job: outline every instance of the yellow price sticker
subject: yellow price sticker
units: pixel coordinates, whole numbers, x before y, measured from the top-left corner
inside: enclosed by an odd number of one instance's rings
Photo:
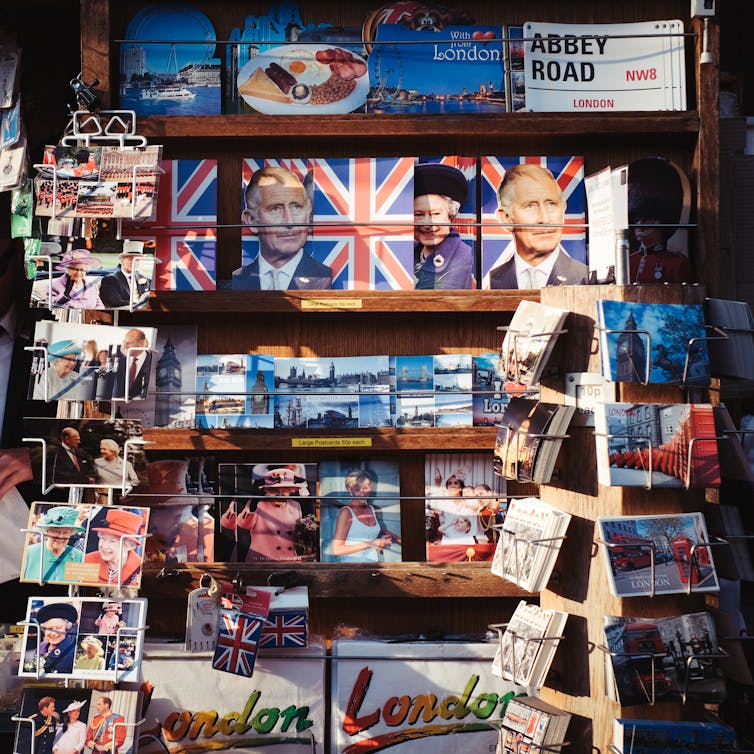
[[[372,447],[372,438],[368,437],[356,437],[352,438],[346,437],[334,437],[330,438],[324,437],[318,437],[314,438],[291,438],[291,446],[295,448],[343,447]]]

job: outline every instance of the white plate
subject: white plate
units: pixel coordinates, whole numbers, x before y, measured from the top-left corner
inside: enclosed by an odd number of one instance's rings
[[[305,63],[307,67],[303,72],[293,74],[298,82],[310,86],[323,83],[331,76],[329,65],[318,63],[315,56],[318,51],[329,49],[342,49],[366,66],[366,61],[354,53],[334,45],[313,45],[291,44],[272,48],[252,58],[239,71],[236,83],[237,87],[246,82],[257,68],[266,69],[273,61],[288,71],[291,63],[298,61]],[[335,102],[319,105],[296,103],[284,103],[239,93],[245,102],[256,111],[264,114],[281,115],[349,113],[364,105],[369,88],[369,77],[366,71],[362,76],[356,79],[356,87],[348,96]]]

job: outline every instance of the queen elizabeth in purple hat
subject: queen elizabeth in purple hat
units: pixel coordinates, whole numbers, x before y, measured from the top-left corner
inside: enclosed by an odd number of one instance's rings
[[[95,310],[104,308],[99,293],[99,279],[87,279],[86,275],[90,270],[99,268],[103,265],[100,259],[91,255],[87,248],[66,250],[55,269],[64,271],[64,274],[52,281],[50,288],[50,302],[52,307],[58,307]]]

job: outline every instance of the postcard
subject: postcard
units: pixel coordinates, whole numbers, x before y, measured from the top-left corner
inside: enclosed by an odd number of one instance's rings
[[[32,503],[27,531],[20,580],[29,582],[91,586],[113,585],[138,587],[141,580],[141,570],[148,528],[149,508],[99,505],[88,503],[40,503]]]
[[[263,463],[232,464],[222,463],[218,465],[220,504],[219,519],[220,533],[216,555],[218,561],[245,562],[286,560],[297,561],[316,561],[319,541],[319,525],[316,514],[315,499],[317,488],[318,468],[316,463]]]
[[[216,290],[217,200],[217,160],[187,160],[163,160],[160,164],[163,174],[160,181],[160,190],[157,198],[156,221],[131,224],[124,220],[123,227],[129,238],[154,242],[157,262],[154,290]]]
[[[197,356],[196,387],[196,426],[211,428],[243,427],[248,428],[273,428],[274,410],[274,357],[266,354],[203,354]]]
[[[600,353],[603,375],[614,382],[629,382],[708,385],[710,380],[710,367],[703,307],[699,305],[659,304],[604,300],[598,300],[597,305],[597,318],[600,331]]]
[[[612,593],[618,597],[716,591],[720,588],[713,558],[712,547],[705,546],[709,541],[703,514],[698,512],[685,514],[663,514],[636,516],[598,517],[597,522],[608,579]]]
[[[94,310],[125,309],[133,310],[145,308],[152,288],[156,261],[153,253],[149,253],[142,242],[130,242],[118,252],[98,251],[89,250],[83,239],[73,244],[75,248],[36,260],[36,272],[31,294],[31,305],[50,309],[57,308]]]
[[[147,599],[121,599],[78,597],[31,597],[28,602],[25,620],[20,676],[55,680],[69,678],[117,681],[139,681],[146,616]]]
[[[406,24],[380,24],[376,28],[376,46],[368,61],[370,86],[366,112],[434,115],[452,113],[498,113],[506,111],[504,50],[502,42],[503,30],[502,26],[447,26],[442,29],[412,29]]]
[[[65,419],[24,417],[24,433],[31,443],[30,450],[33,474],[36,482],[45,486],[94,488],[107,498],[108,490],[137,488],[146,481],[146,461],[143,450],[141,426],[136,421],[124,419]]]
[[[187,457],[151,459],[147,464],[148,482],[127,498],[129,502],[149,506],[150,514],[148,529],[149,536],[145,543],[145,561],[163,563],[215,562],[215,495],[218,489],[217,466],[212,456],[192,455]]]
[[[121,404],[119,408],[122,416],[141,422],[142,428],[153,427],[192,428],[194,424],[196,404],[197,325],[161,325],[156,337],[154,358],[151,365],[150,383],[155,388],[141,401]]]
[[[89,324],[76,324],[43,320],[36,323],[29,395],[29,399],[54,400],[144,400],[149,390],[153,352],[156,336],[155,327],[123,327]]]
[[[20,117],[21,107],[21,99],[17,98],[15,104],[11,107],[2,111],[0,118],[0,149],[5,149],[14,146],[18,141],[21,135],[21,121]]]
[[[363,458],[321,459],[319,466],[321,562],[400,562],[402,558],[400,507],[400,484],[398,463],[394,460]]]
[[[506,504],[502,499],[505,495],[505,482],[493,472],[489,458],[486,454],[464,453],[441,453],[425,455],[425,507],[427,550],[427,561],[492,561],[498,536],[494,526],[502,523]]]
[[[141,9],[131,18],[126,29],[128,43],[120,45],[120,107],[143,115],[196,115],[219,114],[221,110],[221,79],[219,58],[215,58],[215,30],[210,18],[192,6],[151,4]]]
[[[142,697],[140,691],[118,689],[103,691],[88,689],[30,685],[25,688],[19,715],[22,719],[17,725],[14,752],[32,751],[32,744],[37,752],[53,752],[53,741],[57,751],[64,751],[63,747],[76,747],[79,741],[101,741],[105,751],[115,750],[120,754],[131,754],[135,751],[136,725],[141,716]],[[67,748],[68,752],[76,748]]]
[[[244,290],[276,289],[412,290],[414,286],[413,180],[415,164],[414,157],[362,157],[358,158],[245,158],[242,164],[243,196],[242,226],[242,266],[233,272],[230,288]],[[263,228],[256,229],[253,195],[259,193],[258,181],[275,180],[274,176],[308,195],[308,200],[297,210],[303,223],[313,222],[314,230],[310,233],[304,225],[295,243],[303,256],[292,274],[278,284],[267,277],[265,252],[268,242]],[[280,224],[280,218],[265,217],[265,224]],[[260,276],[260,256],[265,274]]]
[[[565,208],[551,218],[552,224],[557,226],[551,249],[558,249],[560,265],[568,261],[565,256],[578,263],[574,269],[574,264],[569,264],[569,271],[564,277],[566,283],[581,283],[581,277],[588,279],[586,236],[586,200],[584,182],[584,158],[580,156],[482,156],[480,170],[481,195],[482,247],[481,288],[525,288],[530,286],[510,284],[516,281],[515,270],[511,270],[515,249],[515,236],[510,227],[503,224],[499,212],[498,190],[507,172],[515,166],[529,165],[547,170],[557,183],[565,201]]]

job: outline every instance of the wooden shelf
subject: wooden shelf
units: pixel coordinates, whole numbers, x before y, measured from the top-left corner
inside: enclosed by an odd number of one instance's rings
[[[198,587],[202,574],[209,574],[221,581],[229,581],[239,576],[244,583],[252,585],[279,584],[282,574],[295,574],[297,584],[309,586],[311,595],[321,599],[423,597],[433,598],[526,597],[531,595],[510,582],[492,574],[489,562],[443,563],[409,562],[390,564],[353,564],[281,562],[253,564],[238,563],[180,564],[164,566],[152,563],[144,565],[142,587],[149,594],[150,600],[174,600],[178,592],[182,600],[186,590]]]
[[[357,313],[398,312],[480,312],[515,311],[521,299],[539,300],[539,290],[415,291],[252,291],[218,291],[208,292],[186,291],[167,291],[153,292],[144,313],[165,312],[230,313],[263,312],[307,312],[316,313],[349,312]]]
[[[337,142],[349,139],[397,139],[416,135],[451,138],[495,135],[502,137],[559,136],[593,134],[603,138],[621,134],[649,134],[698,133],[700,116],[694,111],[676,112],[578,113],[533,113],[479,114],[471,116],[449,115],[438,118],[423,116],[362,114],[310,116],[218,115],[214,116],[152,116],[139,118],[138,131],[149,139],[188,138],[240,139],[327,138]]]
[[[147,445],[145,450],[210,451],[247,450],[252,451],[267,450],[346,449],[352,451],[370,450],[389,451],[437,451],[437,449],[482,450],[492,452],[497,431],[496,427],[468,427],[464,428],[384,428],[380,429],[312,430],[211,429],[145,429],[142,436],[145,441],[155,445]],[[294,440],[304,442],[294,446]]]

